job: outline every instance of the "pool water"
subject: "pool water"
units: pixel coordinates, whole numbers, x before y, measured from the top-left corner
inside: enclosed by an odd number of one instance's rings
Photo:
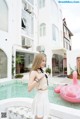
[[[34,90],[30,92],[28,92],[27,87],[27,83],[23,83],[19,81],[15,81],[15,82],[10,83],[12,82],[6,84],[6,82],[3,86],[3,84],[0,84],[0,100],[11,98],[24,97],[33,98],[35,96],[36,92],[36,90]],[[70,103],[62,99],[59,94],[57,94],[53,91],[56,85],[55,85],[52,87],[49,86],[48,88],[49,92],[48,94],[50,103],[52,103],[65,106],[68,107],[75,108],[73,109],[78,109],[79,111],[80,107],[80,104],[78,104]]]

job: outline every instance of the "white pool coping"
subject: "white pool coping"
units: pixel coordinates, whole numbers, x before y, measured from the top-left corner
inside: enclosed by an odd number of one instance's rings
[[[58,119],[80,119],[80,110],[75,109],[63,106],[55,104],[50,103],[50,116],[52,117],[56,117]],[[8,99],[0,100],[0,112],[4,112],[8,110],[7,109],[11,106],[24,106],[31,107],[31,104],[33,99],[29,98],[12,98]]]

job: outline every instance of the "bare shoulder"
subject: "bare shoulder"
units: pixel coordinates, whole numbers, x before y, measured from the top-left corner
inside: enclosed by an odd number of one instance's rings
[[[30,72],[30,75],[35,76],[37,75],[37,71],[34,71],[34,70]]]

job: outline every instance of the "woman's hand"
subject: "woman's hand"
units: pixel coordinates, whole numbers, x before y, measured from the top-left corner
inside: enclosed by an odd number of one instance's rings
[[[39,81],[43,79],[45,75],[46,74],[41,73],[41,74],[36,73],[36,71],[32,71],[30,74],[29,78],[28,87],[28,91],[31,91],[35,86],[36,88],[37,83],[39,83]]]

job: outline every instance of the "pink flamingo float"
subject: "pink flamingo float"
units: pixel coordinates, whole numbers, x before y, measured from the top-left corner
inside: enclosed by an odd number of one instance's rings
[[[80,103],[80,85],[78,83],[77,77],[77,73],[75,70],[73,73],[73,84],[64,85],[60,85],[55,88],[54,90],[57,94],[58,92],[62,98],[67,101],[74,103]]]

